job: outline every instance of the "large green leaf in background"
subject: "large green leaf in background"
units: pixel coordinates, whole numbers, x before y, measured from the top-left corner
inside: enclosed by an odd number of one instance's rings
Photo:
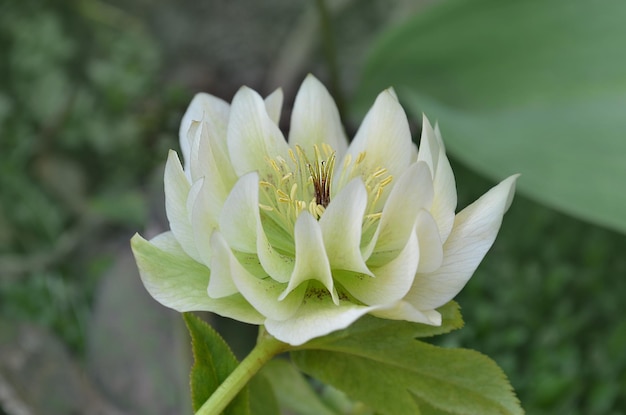
[[[361,111],[372,103],[376,93],[392,84],[411,113],[417,118],[423,112],[433,121],[438,120],[449,153],[481,173],[498,180],[520,171],[519,190],[541,202],[576,216],[626,232],[626,55],[626,0],[474,0],[442,2],[383,34],[374,48],[366,65],[355,103]]]

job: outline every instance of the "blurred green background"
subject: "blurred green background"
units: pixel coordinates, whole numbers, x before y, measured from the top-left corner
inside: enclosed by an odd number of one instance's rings
[[[308,72],[316,74],[339,100],[351,135],[377,92],[393,84],[410,114],[415,138],[419,137],[420,111],[439,121],[455,172],[461,209],[501,178],[521,171],[520,189],[493,249],[458,298],[467,327],[433,341],[443,345],[473,348],[493,357],[506,371],[528,414],[626,414],[626,188],[626,53],[622,48],[626,10],[618,1],[572,1],[342,0],[322,2],[262,1],[66,1],[0,1],[0,414],[165,414],[190,412],[188,393],[189,344],[180,316],[156,304],[142,288],[127,242],[136,230],[149,237],[166,229],[161,175],[168,148],[178,149],[178,123],[193,94],[202,90],[229,100],[243,83],[265,94],[281,86],[287,98],[281,127],[288,129],[288,112],[298,85]],[[241,355],[255,337],[252,328],[210,316]]]

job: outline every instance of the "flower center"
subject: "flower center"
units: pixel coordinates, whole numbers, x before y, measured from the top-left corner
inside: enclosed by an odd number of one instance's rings
[[[313,148],[313,160],[309,159],[303,149],[299,146],[289,150],[289,161],[279,157],[266,160],[271,168],[263,179],[259,181],[260,189],[260,208],[285,230],[290,233],[297,218],[302,211],[306,210],[317,219],[321,217],[331,200],[332,180],[335,161],[335,151],[328,145],[323,143],[321,147],[316,145]]]
[[[289,160],[279,157],[273,159],[267,158],[266,161],[270,167],[260,181],[259,205],[262,211],[262,219],[269,219],[276,224],[288,235],[292,236],[295,222],[300,213],[306,210],[316,219],[320,219],[336,191],[333,187],[333,180],[339,189],[346,185],[352,178],[361,176],[368,194],[367,208],[363,224],[363,233],[367,231],[381,218],[381,199],[387,186],[392,182],[393,178],[384,167],[369,166],[366,161],[366,153],[362,152],[356,157],[346,156],[343,161],[340,176],[334,180],[336,153],[330,145],[324,143],[320,145],[314,145],[309,157],[301,146],[289,150]]]

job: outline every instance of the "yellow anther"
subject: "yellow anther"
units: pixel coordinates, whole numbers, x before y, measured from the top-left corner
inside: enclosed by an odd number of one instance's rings
[[[295,165],[297,165],[297,161],[296,156],[293,150],[290,148],[288,151],[290,158],[294,164]]]
[[[393,176],[388,176],[379,183],[379,184],[381,187],[381,188],[386,186],[392,182],[393,178]]]
[[[266,181],[259,181],[259,185],[262,187],[268,188],[273,186],[272,184]]]
[[[262,204],[259,204],[259,206],[262,210],[269,211],[274,211],[274,208],[270,206]]]
[[[291,188],[290,193],[290,198],[293,200],[295,200],[297,189],[298,188],[297,183],[294,183]]]
[[[324,212],[325,212],[325,207],[322,205],[316,205],[315,211],[317,218],[321,217]]]
[[[359,153],[355,163],[355,165],[361,163],[365,157],[366,156],[366,152],[364,151]]]
[[[352,158],[351,154],[346,154],[344,159],[344,163],[343,169],[345,170],[351,164]]]
[[[271,167],[277,172],[280,172],[280,169],[278,165],[275,160],[271,159],[270,162]]]
[[[379,213],[376,213],[365,215],[365,218],[373,221],[376,220],[380,219],[382,215],[382,212],[377,212]]]
[[[383,189],[382,185],[381,187],[378,187],[374,198],[373,203],[375,203],[379,200],[382,195],[384,187]]]
[[[284,175],[281,179],[281,183],[283,183],[293,177],[293,172],[289,172],[289,173]]]
[[[385,168],[379,168],[379,169],[375,171],[372,175],[372,176],[377,178],[382,176],[387,173],[388,170]]]

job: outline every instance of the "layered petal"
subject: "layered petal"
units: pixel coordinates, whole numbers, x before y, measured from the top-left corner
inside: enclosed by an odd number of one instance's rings
[[[404,300],[420,310],[434,309],[448,302],[462,289],[476,269],[486,253],[492,245],[499,229],[504,215],[512,200],[517,175],[507,178],[457,215],[452,232],[444,245],[444,256],[442,266],[432,273],[417,274],[413,286]]]
[[[226,201],[219,221],[222,234],[230,246],[237,251],[248,253],[256,253],[264,269],[271,278],[279,282],[288,282],[294,268],[294,258],[279,254],[270,243],[261,222],[259,207],[259,181],[257,172],[252,172],[241,177],[232,190]]]
[[[306,296],[305,300],[295,314],[287,320],[280,320],[267,319],[265,323],[266,330],[280,341],[296,346],[301,345],[314,338],[322,336],[347,327],[364,315],[380,307],[381,306],[363,306],[354,304],[347,301],[341,301],[337,306],[333,303],[332,299],[326,296],[318,296],[314,294]]]
[[[201,121],[208,123],[210,130],[218,143],[220,148],[226,149],[226,131],[229,115],[229,104],[218,98],[205,93],[200,93],[195,95],[191,102],[182,119],[179,131],[179,135],[182,154],[185,162],[185,170],[189,176],[191,157],[199,157],[191,149],[193,140],[196,135],[196,131]],[[222,154],[228,154],[223,149]]]
[[[196,245],[187,207],[187,200],[191,186],[183,170],[177,155],[175,151],[170,150],[165,168],[164,177],[164,185],[166,208],[166,213],[172,232],[186,253],[196,260],[200,260]]]
[[[454,221],[457,198],[456,186],[454,176],[448,159],[445,153],[445,150],[438,126],[433,129],[428,119],[424,115],[423,120],[422,132],[418,156],[418,160],[427,163],[431,171],[433,179],[434,197],[432,206],[430,210],[437,223],[442,241],[446,240],[451,232]]]
[[[340,118],[337,106],[325,87],[313,75],[308,75],[302,84],[297,94],[291,118],[289,141],[291,147],[298,145],[303,148],[309,157],[313,157],[313,146],[325,143],[329,145],[340,155],[345,153],[348,143]]]
[[[423,209],[418,212],[415,227],[420,253],[420,260],[417,272],[422,273],[427,273],[432,272],[439,268],[443,261],[443,247],[439,231],[436,223],[432,215],[427,211]]]
[[[331,202],[320,219],[319,224],[321,228],[325,249],[329,259],[331,268],[335,270],[347,270],[372,276],[373,275],[366,265],[360,250],[363,217],[367,204],[367,192],[361,179],[357,178],[350,182]]]
[[[334,285],[329,259],[326,253],[321,229],[319,224],[307,210],[301,213],[296,221],[294,233],[296,254],[295,265],[287,287],[280,296],[279,299],[283,299],[299,286],[306,286],[305,281],[319,281],[328,291],[332,297],[334,303],[338,305],[338,295]]]
[[[381,168],[386,168],[391,176],[398,177],[410,165],[413,146],[408,121],[405,113],[394,94],[389,89],[379,94],[373,106],[369,111],[357,132],[342,161],[338,166],[342,169],[345,165],[349,171],[344,175],[338,175],[336,179],[340,187],[354,177],[358,175],[365,176]]]
[[[435,326],[440,326],[442,323],[442,316],[437,310],[419,310],[409,303],[405,301],[400,301],[388,308],[383,308],[372,312],[371,314],[377,317],[395,320],[404,320],[417,323],[427,324]]]
[[[406,244],[420,209],[428,209],[432,203],[433,197],[433,189],[431,175],[427,165],[421,161],[411,165],[399,178],[391,191],[382,211],[382,215],[377,229],[372,239],[363,251],[363,256],[368,259],[368,263],[388,259],[389,254],[396,255]]]
[[[284,97],[282,89],[279,88],[266,97],[264,101],[267,113],[274,124],[279,125],[280,118],[283,101]]]
[[[171,232],[166,232],[153,239],[149,242],[137,234],[131,239],[131,245],[143,284],[152,297],[162,304],[179,312],[196,311],[208,311],[251,324],[262,324],[265,318],[249,304],[238,294],[219,299],[211,299],[206,292],[211,276],[209,269],[192,259],[184,252]]]
[[[227,140],[229,155],[234,169],[238,176],[257,170],[262,177],[275,174],[267,160],[281,158],[289,161],[289,148],[281,132],[268,114],[264,101],[256,92],[246,87],[242,87],[234,97],[231,107],[227,135]]]
[[[417,241],[417,236],[415,232],[410,232],[410,236],[408,242],[402,251],[396,258],[384,265],[373,270],[375,277],[371,277],[361,274],[348,274],[344,275],[338,274],[337,277],[343,287],[355,298],[361,302],[368,305],[383,304],[392,304],[402,299],[411,288],[419,260],[420,254]]]
[[[225,240],[219,232],[214,232],[211,238],[211,244],[214,254],[212,258],[212,278],[217,278],[224,282],[219,283],[219,287],[228,287],[228,278],[231,278],[239,293],[259,312],[267,318],[278,320],[289,319],[297,310],[303,299],[306,287],[302,286],[289,294],[279,302],[278,298],[286,285],[277,282],[270,278],[261,278],[250,273],[237,260]]]

